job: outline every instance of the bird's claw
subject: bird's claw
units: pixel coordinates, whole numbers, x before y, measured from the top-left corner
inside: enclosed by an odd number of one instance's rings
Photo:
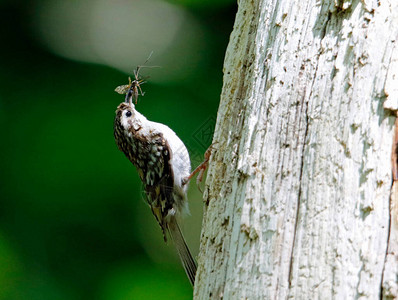
[[[213,146],[217,143],[212,143],[206,151],[204,155],[204,161],[187,177],[182,180],[182,185],[184,185],[188,183],[192,178],[195,174],[199,173],[196,181],[199,191],[202,192],[202,190],[200,188],[200,183],[202,182],[205,171],[207,169],[209,160],[214,147]]]

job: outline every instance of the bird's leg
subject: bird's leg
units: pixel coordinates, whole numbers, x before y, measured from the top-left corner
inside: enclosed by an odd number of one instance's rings
[[[199,173],[196,182],[200,191],[199,185],[203,178],[204,173],[207,168],[211,153],[212,152],[214,143],[206,150],[206,151],[204,155],[204,161],[188,176],[182,180],[182,185],[184,185],[188,183],[192,178],[195,174]]]

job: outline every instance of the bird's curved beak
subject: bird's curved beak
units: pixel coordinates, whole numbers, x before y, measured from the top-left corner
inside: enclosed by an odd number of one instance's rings
[[[133,90],[130,88],[127,93],[125,97],[125,103],[130,105],[130,107],[133,107],[132,99],[133,97]]]

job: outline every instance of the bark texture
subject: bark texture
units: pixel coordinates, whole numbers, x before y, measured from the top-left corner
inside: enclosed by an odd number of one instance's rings
[[[224,82],[214,138],[216,149],[212,155],[208,175],[199,264],[194,294],[195,299],[364,299],[397,298],[398,244],[397,197],[390,196],[392,185],[392,160],[395,114],[398,104],[398,69],[396,41],[398,33],[398,0],[371,1],[253,0],[240,2],[224,65]]]

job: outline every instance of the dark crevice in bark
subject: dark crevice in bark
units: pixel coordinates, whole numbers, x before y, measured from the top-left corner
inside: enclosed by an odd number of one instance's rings
[[[300,210],[302,190],[302,182],[304,163],[305,152],[309,126],[308,108],[309,102],[311,98],[312,92],[312,88],[314,85],[315,80],[317,75],[319,63],[319,59],[322,53],[320,48],[318,53],[319,53],[317,58],[318,62],[316,66],[313,79],[311,83],[310,89],[310,93],[305,104],[306,105],[305,110],[306,121],[301,158],[300,172],[299,179],[300,185],[298,193],[297,206],[295,222],[295,227],[293,237],[293,241],[291,250],[291,254],[289,266],[289,272],[288,277],[289,285],[289,289],[288,294],[291,288],[292,282],[292,277],[294,257],[293,253],[295,248],[297,230],[299,222],[298,221]],[[321,40],[325,37],[327,33],[327,28],[331,20],[332,14],[328,11],[326,18],[326,20],[323,25],[323,29],[321,31]],[[303,101],[305,101],[306,91],[304,93]]]
[[[291,254],[289,266],[289,273],[288,277],[289,283],[289,290],[291,286],[292,273],[294,256],[293,254],[295,246],[299,215],[300,211],[301,200],[302,188],[301,186],[303,173],[304,164],[304,160],[305,146],[307,138],[308,132],[309,123],[308,112],[308,101],[304,102],[305,108],[305,114],[306,122],[303,143],[303,146],[301,158],[300,173],[299,179],[300,185],[299,191],[298,194],[297,205],[295,221],[295,227],[293,237],[293,241],[291,250]],[[305,94],[304,92],[303,101],[305,101]]]

